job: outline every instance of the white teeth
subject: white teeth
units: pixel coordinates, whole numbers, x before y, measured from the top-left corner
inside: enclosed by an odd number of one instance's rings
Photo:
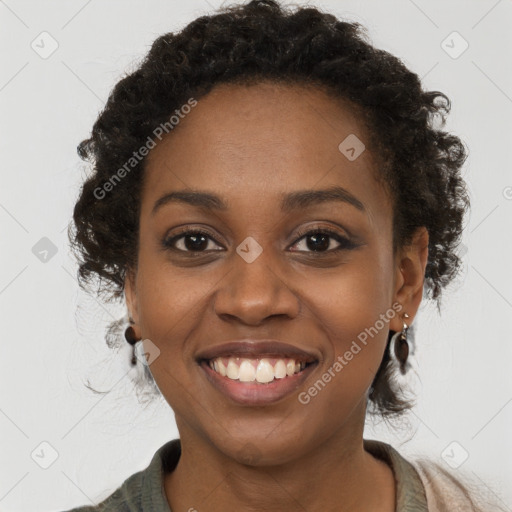
[[[227,367],[226,372],[226,376],[231,379],[235,380],[239,378],[239,368],[238,366],[232,358],[230,358]]]
[[[274,369],[268,360],[269,359],[261,359],[258,364],[256,372],[256,378],[257,382],[262,383],[271,382],[274,378]]]
[[[218,365],[218,371],[222,376],[226,376],[227,372],[226,366],[224,364],[221,358],[220,357],[217,361]]]
[[[286,365],[284,361],[282,360],[278,360],[275,365],[274,370],[274,375],[276,379],[280,379],[286,377],[287,373],[286,372]]]
[[[273,367],[269,358],[254,359],[234,357],[224,358],[220,357],[209,361],[209,366],[216,372],[225,377],[242,382],[250,382],[267,383],[271,382],[275,379],[282,379],[287,376],[291,376],[305,369],[307,363],[303,362],[297,362],[292,359],[277,359]]]
[[[238,377],[241,382],[251,382],[255,380],[256,376],[256,371],[254,367],[249,360],[242,360],[239,369],[239,375]]]

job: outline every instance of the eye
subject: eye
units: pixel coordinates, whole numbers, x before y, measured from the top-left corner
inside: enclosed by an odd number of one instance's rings
[[[298,234],[299,238],[292,247],[302,244],[305,249],[299,249],[293,252],[310,252],[323,253],[328,252],[330,253],[353,248],[357,245],[344,236],[331,229],[325,228],[316,228]],[[333,244],[335,245],[336,242],[338,246],[333,248]]]
[[[162,243],[165,248],[183,252],[202,252],[214,250],[220,250],[213,248],[211,242],[215,242],[214,238],[209,232],[199,229],[195,229],[191,230],[186,228],[178,234],[164,239]],[[215,243],[222,251],[222,247]]]

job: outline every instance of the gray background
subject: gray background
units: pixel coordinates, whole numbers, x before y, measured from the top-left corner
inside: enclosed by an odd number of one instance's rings
[[[142,57],[159,34],[180,29],[189,21],[222,5],[216,0],[174,1],[26,1],[0,0],[2,57],[0,66],[1,150],[0,224],[1,228],[0,302],[2,355],[0,362],[0,511],[60,510],[106,497],[128,476],[145,467],[158,447],[177,435],[173,413],[162,400],[144,408],[138,404],[133,387],[135,375],[128,365],[129,349],[123,345],[120,354],[111,353],[102,339],[106,324],[124,313],[119,306],[105,305],[80,291],[75,278],[76,266],[68,251],[66,230],[86,167],[76,156],[76,144],[87,136],[114,83]],[[444,0],[346,1],[314,3],[340,16],[365,24],[375,45],[394,53],[422,78],[427,89],[444,91],[454,103],[447,127],[463,139],[471,151],[465,170],[473,205],[464,237],[464,271],[445,297],[441,316],[432,305],[425,304],[415,321],[418,344],[415,367],[408,381],[418,395],[416,408],[393,431],[384,424],[368,424],[366,435],[393,443],[406,457],[426,456],[473,478],[484,492],[497,496],[512,510],[512,442],[509,434],[512,423],[511,340],[509,323],[512,316],[512,178],[510,148],[512,141],[511,0]],[[107,392],[97,396],[83,386],[88,377],[94,387]]]

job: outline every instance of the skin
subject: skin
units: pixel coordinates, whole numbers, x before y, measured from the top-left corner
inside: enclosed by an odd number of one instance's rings
[[[137,337],[151,342],[161,351],[149,367],[159,388],[175,414],[183,451],[176,470],[164,478],[165,492],[172,510],[309,511],[395,511],[395,482],[391,469],[363,449],[363,432],[368,392],[383,355],[389,330],[400,331],[404,323],[397,313],[307,406],[297,400],[298,393],[306,390],[344,354],[358,335],[399,302],[410,326],[421,302],[428,251],[428,234],[425,228],[418,229],[411,244],[392,253],[392,200],[383,182],[375,180],[376,160],[369,147],[354,161],[349,161],[337,147],[350,133],[369,141],[365,127],[349,103],[334,100],[319,89],[262,82],[255,86],[221,85],[213,89],[147,157],[141,204],[138,265],[126,278],[125,295]],[[210,346],[245,337],[278,339],[315,352],[320,362],[301,388],[278,402],[260,407],[244,406],[234,403],[210,385],[194,358],[197,352]],[[364,204],[364,213],[347,202],[325,202],[283,213],[279,207],[282,196],[293,191],[325,188],[341,185]],[[153,205],[164,193],[192,188],[219,195],[229,206],[225,211],[211,211],[183,203],[168,203],[152,215]],[[185,225],[211,232],[206,253],[164,249],[161,242],[177,233],[176,227]],[[318,228],[330,228],[358,245],[333,253],[340,244],[332,237],[320,253],[312,250],[311,237],[297,237],[298,230]],[[254,262],[248,264],[235,250],[248,235],[254,238],[264,250]],[[187,251],[183,237],[174,245]]]

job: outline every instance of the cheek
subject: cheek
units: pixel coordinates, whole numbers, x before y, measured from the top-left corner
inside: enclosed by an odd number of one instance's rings
[[[211,278],[204,276],[194,275],[193,269],[185,276],[182,270],[174,268],[160,257],[145,254],[141,251],[139,262],[137,293],[139,318],[142,335],[144,339],[149,339],[159,348],[161,356],[151,364],[151,370],[156,376],[162,372],[167,372],[182,376],[183,372],[183,360],[190,364],[190,348],[187,342],[194,325],[199,326],[202,315],[206,314],[204,296],[213,284],[209,282]]]
[[[368,248],[354,255],[347,263],[328,276],[316,281],[315,286],[310,285],[302,290],[306,301],[311,311],[307,313],[314,317],[322,331],[320,335],[328,341],[325,366],[333,368],[329,375],[324,376],[326,380],[337,380],[343,395],[361,393],[369,386],[380,364],[387,341],[389,329],[389,320],[397,313],[392,309],[393,263],[391,248],[387,251],[382,248],[372,251]]]

